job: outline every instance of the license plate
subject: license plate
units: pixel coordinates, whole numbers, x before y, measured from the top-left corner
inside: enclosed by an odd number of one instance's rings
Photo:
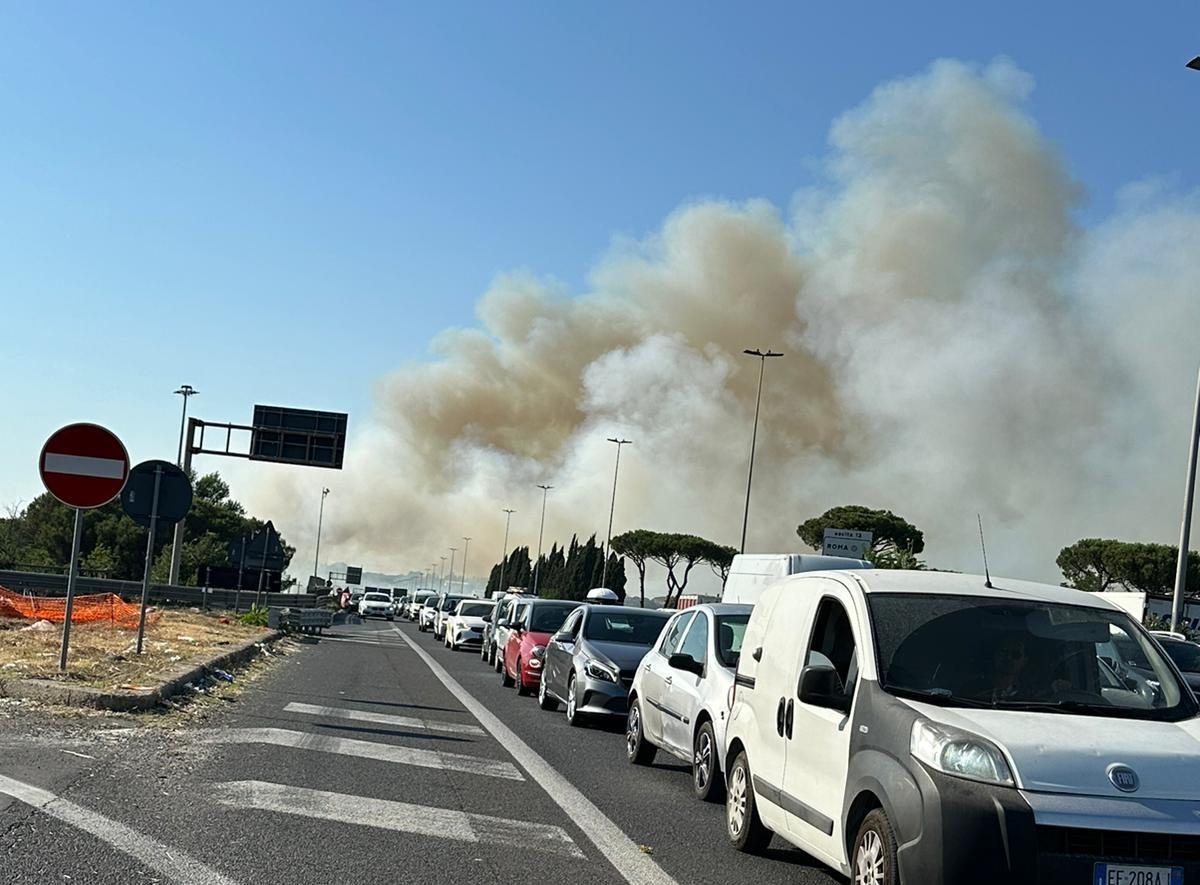
[[[1179,867],[1167,867],[1132,865],[1096,863],[1094,869],[1093,885],[1183,885],[1183,869]]]

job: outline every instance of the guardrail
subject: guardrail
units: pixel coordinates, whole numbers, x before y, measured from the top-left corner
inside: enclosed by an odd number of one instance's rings
[[[252,605],[256,594],[252,591],[239,591],[231,589],[152,584],[149,591],[149,599],[152,603],[186,605],[203,608],[233,609],[237,611]],[[13,591],[42,596],[65,596],[67,579],[65,575],[0,570],[0,584]],[[137,582],[95,578],[79,576],[75,591],[80,594],[101,593],[114,593],[129,602],[139,602],[141,594],[141,584]],[[311,594],[263,593],[259,600],[267,607],[312,608],[320,604],[323,597]]]
[[[321,633],[323,629],[332,626],[334,613],[329,610],[312,608],[302,609],[287,607],[271,607],[268,613],[268,627],[288,632]]]

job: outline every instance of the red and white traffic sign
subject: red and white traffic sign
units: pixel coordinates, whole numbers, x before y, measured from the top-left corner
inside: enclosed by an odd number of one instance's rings
[[[41,477],[48,491],[61,502],[75,508],[88,509],[101,507],[119,495],[129,475],[129,459],[125,447],[117,437],[105,428],[90,423],[77,423],[62,428],[54,433],[44,445],[39,462]]]

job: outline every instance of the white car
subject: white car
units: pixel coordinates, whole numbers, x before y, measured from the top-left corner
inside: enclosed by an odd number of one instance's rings
[[[437,611],[436,607],[439,598],[436,594],[425,598],[417,611],[417,622],[419,631],[424,632],[432,629],[434,624]]]
[[[787,578],[767,588],[750,616],[735,681],[727,730],[727,833],[735,848],[759,851],[776,835],[859,883],[1066,882],[1172,884],[1200,878],[1200,706],[1154,639],[1125,612],[1099,595],[1050,585],[947,573],[876,570],[811,573]],[[1146,668],[1153,678],[1127,681],[1116,674]]]
[[[391,599],[387,594],[378,592],[370,592],[364,594],[358,605],[358,612],[361,617],[384,617],[388,620],[394,620],[394,612]]]
[[[463,647],[481,645],[483,632],[486,621],[494,610],[496,603],[489,600],[463,599],[445,619],[443,630],[444,644],[453,651]]]
[[[632,683],[626,727],[627,756],[633,764],[650,765],[658,747],[691,764],[693,791],[697,798],[710,802],[721,798],[723,789],[723,755],[729,691],[733,686],[742,640],[753,607],[749,605],[702,604],[678,613],[667,624],[657,644],[642,660]]]
[[[509,599],[500,603],[501,607],[499,617],[493,629],[493,640],[496,650],[493,666],[494,670],[499,673],[503,671],[503,650],[506,646],[514,624],[518,622],[523,613],[523,607],[534,597],[514,596]]]

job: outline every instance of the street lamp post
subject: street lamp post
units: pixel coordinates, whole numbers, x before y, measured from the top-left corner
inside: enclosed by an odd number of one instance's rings
[[[760,371],[750,455],[742,535],[740,552],[745,553],[750,498],[759,414],[766,358],[780,357],[784,355],[770,350],[764,351],[747,349],[742,353],[760,358]]]
[[[542,548],[546,503],[548,492],[553,486],[540,484],[537,486],[543,490],[543,501],[539,531],[539,537],[537,555],[534,566],[533,583],[532,595],[536,598],[538,589],[539,570]]]
[[[316,550],[314,558],[314,576],[319,575],[319,552],[323,519],[323,509],[325,498],[330,492],[329,488],[322,489],[319,513],[318,530],[316,538]]]
[[[1177,564],[1169,630],[1176,632],[1183,615],[1187,578],[1188,554],[1190,543],[1190,532],[1196,476],[1198,447],[1200,443],[1200,375],[1198,375],[1197,387],[1189,449],[1188,469],[1185,484],[1184,502],[1179,545],[1177,553]],[[1187,62],[1187,68],[1200,71],[1200,55]]]
[[[506,515],[506,525],[504,535],[504,541],[502,546],[501,569],[499,583],[496,593],[503,593],[505,590],[505,574],[507,554],[507,543],[511,518],[511,516],[516,510],[506,508],[502,510]]]
[[[442,592],[444,588],[445,572],[445,566],[447,557],[443,556],[440,557],[441,563],[441,567],[439,576],[438,593]]]
[[[197,395],[198,391],[194,389],[191,385],[184,384],[173,393],[183,397],[183,405],[181,423],[177,461],[177,465],[182,467],[183,463],[183,448],[187,414],[188,400],[191,396]]]
[[[450,547],[449,550],[451,554],[450,559],[449,573],[447,577],[445,592],[451,592],[453,585],[453,570],[456,548],[457,547]]]
[[[617,447],[612,494],[612,499],[610,507],[610,515],[603,562],[601,587],[607,588],[607,570],[610,553],[611,540],[613,520],[615,511],[615,504],[621,447],[626,444],[631,444],[631,441],[618,438],[606,438],[610,442],[615,443]]]
[[[472,538],[464,536],[464,556],[462,568],[461,584],[460,585],[462,594],[465,595],[465,586],[466,576],[467,560],[469,549],[469,542]]]

